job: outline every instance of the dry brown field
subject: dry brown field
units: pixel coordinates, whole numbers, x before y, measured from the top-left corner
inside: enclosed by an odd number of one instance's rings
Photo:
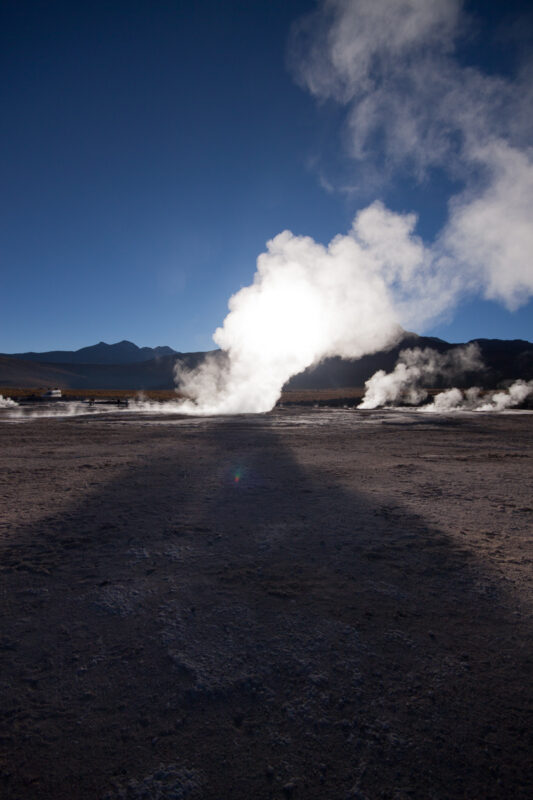
[[[176,399],[179,395],[173,390],[132,390],[72,389],[62,389],[62,397],[67,400],[93,399],[100,400],[110,400],[134,398],[141,394],[152,400],[156,400],[163,401]],[[6,397],[10,397],[16,400],[33,396],[39,397],[46,391],[48,387],[37,387],[33,388],[21,387],[0,387],[0,394]]]

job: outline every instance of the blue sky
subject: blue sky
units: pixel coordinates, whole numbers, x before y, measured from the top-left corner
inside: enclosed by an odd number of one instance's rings
[[[228,297],[253,279],[256,259],[267,241],[285,228],[326,243],[338,233],[347,233],[356,210],[379,197],[394,211],[419,213],[418,232],[430,242],[445,222],[452,178],[434,170],[420,179],[401,171],[377,186],[347,152],[344,108],[329,100],[320,102],[296,82],[286,62],[291,25],[316,6],[301,0],[200,0],[196,2],[22,2],[10,0],[2,4],[2,40],[1,207],[0,352],[76,348],[102,341],[112,342],[126,338],[140,345],[168,345],[183,351],[212,349],[211,334],[226,315]],[[531,39],[531,15],[524,17],[520,4],[469,4],[475,22],[459,53],[462,59],[492,73],[512,74]],[[532,338],[533,306],[531,302],[511,313],[498,303],[470,297],[425,332],[458,342],[476,337]]]

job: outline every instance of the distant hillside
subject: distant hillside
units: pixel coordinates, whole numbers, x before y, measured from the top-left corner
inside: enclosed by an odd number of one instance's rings
[[[441,353],[463,345],[449,343],[439,338],[419,336],[413,333],[407,333],[400,342],[392,348],[351,361],[335,358],[327,359],[322,363],[295,376],[286,385],[285,389],[294,390],[329,388],[362,387],[367,379],[380,369],[390,372],[394,367],[401,350],[414,347],[424,348],[428,347]],[[478,344],[485,369],[481,372],[466,374],[460,379],[454,379],[453,384],[461,388],[474,385],[486,388],[492,388],[503,382],[520,378],[527,380],[533,379],[533,343],[523,340],[473,339]],[[443,379],[435,382],[434,388],[441,388],[450,384]]]
[[[328,358],[315,367],[310,368],[292,378],[284,388],[288,390],[324,389],[333,388],[362,387],[367,379],[378,370],[382,369],[388,372],[394,368],[400,351],[409,347],[431,348],[440,352],[444,352],[455,345],[434,337],[423,337],[407,332],[396,346],[355,360],[346,360],[339,357]]]
[[[153,389],[168,389],[174,387],[173,371],[176,361],[180,360],[190,368],[196,366],[206,353],[193,353],[179,354],[166,356],[135,364],[46,364],[18,359],[13,357],[0,355],[0,387],[25,387],[32,388],[53,386],[66,389],[128,389],[132,390]]]
[[[15,358],[27,361],[35,361],[41,363],[81,364],[129,364],[140,363],[164,356],[174,355],[176,351],[167,346],[162,346],[153,348],[147,347],[139,347],[130,341],[124,340],[114,344],[108,344],[103,342],[74,351],[57,351],[16,353],[11,355]]]
[[[36,359],[22,359],[12,356],[0,355],[0,387],[40,387],[53,386],[75,389],[170,389],[174,387],[173,373],[176,361],[181,360],[190,368],[195,367],[207,353],[177,353],[173,351],[148,360],[115,364],[84,362],[44,363]],[[436,338],[418,336],[407,332],[400,342],[392,348],[353,361],[331,358],[293,377],[284,388],[290,390],[360,387],[379,369],[392,370],[402,349],[409,347],[429,347],[442,353],[459,346]],[[452,381],[459,386],[477,385],[484,388],[494,388],[500,384],[519,378],[533,380],[533,343],[521,340],[477,340],[485,367],[482,371],[465,375]],[[116,345],[103,345],[102,353],[109,354],[109,349],[120,347],[124,354],[128,348],[121,345],[129,345],[140,353],[151,348],[138,348],[131,343],[123,342]],[[102,346],[97,344],[94,348],[83,348],[74,355],[93,350]],[[224,357],[220,351],[212,351],[215,357]],[[449,385],[444,380],[434,388]],[[165,348],[153,348],[158,351]]]

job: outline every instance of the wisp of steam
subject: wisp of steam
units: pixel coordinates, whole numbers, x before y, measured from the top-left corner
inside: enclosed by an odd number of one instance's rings
[[[0,394],[0,408],[12,408],[18,406],[17,402],[12,399],[8,397],[4,397],[4,396]]]
[[[432,404],[420,407],[420,411],[446,413],[456,411],[499,412],[521,405],[533,392],[533,380],[527,382],[520,379],[511,384],[508,389],[494,392],[487,395],[482,395],[479,387],[472,387],[464,391],[457,388],[453,388],[436,395]]]
[[[372,409],[385,406],[392,406],[400,404],[417,405],[427,398],[428,394],[423,385],[441,378],[456,378],[470,372],[479,371],[484,369],[479,347],[475,342],[461,347],[457,347],[445,353],[440,353],[431,348],[411,348],[401,351],[394,369],[390,374],[380,369],[365,383],[366,392],[358,409]]]
[[[454,387],[438,393],[431,404],[421,405],[429,396],[425,387],[443,378],[450,381],[484,369],[478,345],[474,342],[464,346],[454,348],[445,353],[439,353],[431,348],[412,348],[401,351],[393,371],[389,373],[379,369],[365,384],[366,392],[358,409],[363,410],[403,405],[420,406],[419,411],[445,413],[453,411],[500,411],[520,405],[533,393],[533,381],[516,380],[508,389],[487,394],[483,394],[480,388],[474,386],[464,390]]]
[[[450,200],[448,219],[434,241],[425,244],[416,233],[417,216],[409,213],[396,213],[377,200],[357,213],[351,230],[325,246],[308,237],[282,232],[268,243],[266,252],[259,256],[253,283],[235,294],[229,301],[229,314],[212,337],[222,352],[190,372],[177,366],[176,384],[186,399],[179,403],[180,412],[199,415],[263,412],[273,408],[287,379],[329,356],[356,358],[393,344],[402,328],[420,330],[453,308],[465,296],[475,293],[501,302],[513,311],[533,295],[533,164],[530,143],[533,83],[527,64],[514,80],[462,66],[454,57],[454,43],[467,27],[460,0],[402,0],[324,0],[313,13],[294,26],[290,55],[293,72],[300,84],[319,98],[332,100],[345,107],[350,151],[360,181],[366,174],[376,186],[399,170],[428,181],[435,168],[447,171],[464,189]],[[324,187],[335,191],[331,181],[321,176]],[[372,403],[373,387],[365,402]]]

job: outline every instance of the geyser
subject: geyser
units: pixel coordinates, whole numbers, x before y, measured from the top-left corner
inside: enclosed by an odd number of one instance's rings
[[[391,345],[401,334],[400,322],[412,322],[420,318],[419,279],[428,270],[425,247],[412,232],[416,221],[415,215],[397,215],[377,202],[358,214],[349,235],[339,235],[326,247],[307,237],[295,236],[286,230],[267,244],[267,252],[259,256],[254,282],[230,298],[230,312],[213,337],[225,355],[223,359],[211,358],[190,372],[178,366],[176,375],[180,390],[191,398],[180,405],[183,412],[201,414],[259,412],[269,411],[278,399],[283,385],[293,375],[329,356],[356,358]],[[398,312],[398,293],[393,291],[393,286],[401,286],[402,318]]]
[[[362,176],[371,174],[374,186],[398,173],[429,181],[435,168],[463,186],[461,191],[449,201],[448,218],[435,240],[426,246],[415,234],[416,215],[394,213],[377,200],[357,214],[350,234],[336,236],[328,247],[286,231],[274,237],[258,260],[254,283],[233,296],[229,304],[230,312],[213,338],[223,351],[223,359],[210,359],[193,372],[177,371],[178,387],[190,398],[179,405],[182,412],[194,414],[257,412],[272,409],[287,379],[328,356],[360,357],[393,343],[401,327],[419,330],[455,306],[459,299],[473,293],[502,302],[510,311],[527,302],[533,291],[533,161],[530,147],[531,121],[530,64],[514,78],[486,74],[455,59],[455,45],[465,28],[460,0],[406,0],[400,3],[387,0],[324,0],[315,11],[294,26],[290,59],[295,78],[314,95],[345,106],[350,155],[361,168],[356,177],[357,190],[362,190]]]
[[[482,370],[483,366],[478,345],[473,343],[456,348],[442,354],[431,348],[410,348],[401,351],[394,369],[390,374],[380,369],[365,383],[366,391],[359,409],[372,409],[385,406],[394,406],[400,404],[417,405],[427,398],[425,386],[442,377],[452,379],[470,372]]]

